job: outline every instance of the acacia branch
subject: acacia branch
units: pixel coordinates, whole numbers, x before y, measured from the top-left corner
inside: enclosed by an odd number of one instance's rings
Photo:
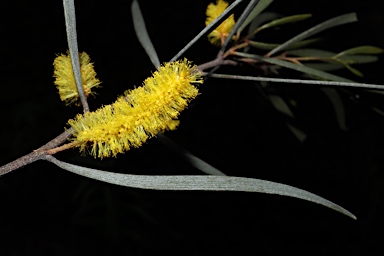
[[[67,140],[72,134],[73,129],[71,128],[69,129],[68,129],[58,136],[44,145],[30,153],[15,160],[7,164],[0,167],[0,176],[1,176],[10,172],[17,169],[34,162],[41,159],[46,155],[50,153],[46,151],[52,149],[58,146]]]
[[[52,140],[32,152],[17,159],[7,164],[0,167],[0,176],[4,175],[12,171],[20,168],[34,162],[38,160],[44,159],[44,156],[51,155],[56,153],[73,147],[73,143],[66,144],[60,147],[59,146],[65,142],[72,134],[74,128],[69,128],[61,134]],[[237,63],[231,60],[225,60],[219,55],[215,60],[208,62],[198,66],[199,70],[203,71],[202,70],[223,65],[236,65]]]

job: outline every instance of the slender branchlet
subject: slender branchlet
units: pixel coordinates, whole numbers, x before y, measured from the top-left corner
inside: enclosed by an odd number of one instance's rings
[[[70,137],[72,132],[72,128],[69,128],[61,134],[36,150],[9,163],[0,167],[0,176],[1,176],[10,172],[17,169],[34,162],[41,159],[46,155],[48,155],[47,150],[54,148],[60,145],[64,142]]]

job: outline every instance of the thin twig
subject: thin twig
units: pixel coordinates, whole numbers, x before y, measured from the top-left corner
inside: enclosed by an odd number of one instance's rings
[[[72,128],[67,129],[61,134],[41,147],[38,150],[40,149],[45,150],[51,149],[58,146],[59,145],[65,142],[68,138],[72,136],[72,132],[75,130],[71,127]]]
[[[251,0],[250,2],[242,13],[238,20],[226,39],[222,45],[222,46],[219,53],[223,54],[225,51],[229,43],[232,39],[232,38],[243,23],[259,1],[260,0]]]
[[[43,152],[45,151],[34,151],[30,153],[11,162],[5,165],[0,167],[0,176],[4,175],[12,171],[17,169],[34,162],[38,160],[47,153]]]
[[[9,163],[5,165],[0,167],[0,176],[1,176],[10,172],[17,169],[34,162],[38,160],[42,159],[43,156],[47,155],[47,150],[53,149],[64,142],[65,141],[71,136],[72,128],[70,128],[52,140],[47,143],[36,150]]]
[[[46,150],[45,152],[50,155],[56,154],[57,153],[74,147],[75,145],[76,147],[76,143],[74,142],[70,142],[72,143],[68,143],[61,146]]]
[[[216,67],[222,65],[229,65],[236,66],[237,64],[237,62],[232,60],[223,60],[219,55],[217,58],[213,60],[202,64],[197,66],[198,69],[202,72],[207,69],[214,67]]]
[[[211,32],[218,26],[222,23],[221,22],[228,18],[231,14],[233,14],[232,10],[244,0],[236,0],[222,13],[211,23],[208,25],[184,47],[169,61],[172,62],[178,59],[195,43],[199,40],[202,36],[207,35]]]

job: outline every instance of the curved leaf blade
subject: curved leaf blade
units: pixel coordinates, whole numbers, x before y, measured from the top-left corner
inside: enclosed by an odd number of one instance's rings
[[[356,64],[357,63],[370,63],[374,62],[378,60],[378,57],[376,56],[360,54],[348,55],[341,55],[337,53],[320,49],[310,48],[305,48],[301,49],[291,50],[286,51],[287,55],[292,55],[302,57],[313,57],[332,58],[341,60]],[[304,41],[300,41],[302,42],[306,41],[305,39]]]
[[[268,22],[272,20],[280,18],[281,16],[280,14],[273,12],[264,12],[262,13],[261,13],[253,19],[248,28],[248,30],[247,34],[248,34],[247,38],[250,39],[254,37],[254,36],[253,32],[264,23]]]
[[[263,50],[271,50],[279,46],[280,44],[271,43],[267,43],[255,41],[248,41],[249,45],[256,48]],[[313,43],[317,42],[321,40],[320,38],[314,38],[312,39],[304,40],[293,44],[285,50],[287,50],[301,48]]]
[[[284,43],[274,49],[267,54],[270,56],[280,51],[287,49],[287,47],[293,44],[320,32],[330,28],[344,24],[353,22],[357,21],[357,17],[355,13],[348,13],[350,14],[345,14],[328,20],[317,25],[309,29],[290,39]]]
[[[228,44],[229,44],[233,37],[240,27],[241,26],[252,11],[258,4],[261,1],[259,0],[250,0],[248,4],[241,14],[234,26],[233,28],[229,33],[227,37],[223,43],[220,49],[220,52],[224,52],[227,48]]]
[[[291,132],[298,140],[298,141],[302,143],[303,142],[307,139],[307,134],[298,128],[288,123],[286,123],[286,124],[288,128]]]
[[[292,23],[307,19],[313,16],[310,14],[300,14],[298,15],[294,15],[285,17],[278,19],[276,19],[268,23],[261,26],[258,30],[258,31],[276,26],[282,25],[285,24]]]
[[[201,159],[197,157],[185,149],[173,142],[173,141],[163,134],[159,133],[157,137],[159,141],[181,157],[187,162],[199,170],[207,174],[212,175],[226,176],[227,175],[217,169]]]
[[[278,95],[268,95],[269,100],[276,110],[290,118],[295,119],[295,117],[293,113],[288,105],[283,98]],[[286,123],[286,124],[288,128],[297,139],[301,142],[303,142],[307,137],[307,136],[303,131],[291,124],[290,123]]]
[[[351,63],[356,64],[370,63],[375,62],[379,59],[377,56],[367,55],[349,55],[345,56],[342,56],[338,58],[341,60],[346,61]]]
[[[365,46],[360,46],[348,49],[337,54],[337,56],[349,55],[364,54],[380,54],[384,52],[384,50],[381,48],[375,46],[371,46],[367,45]]]
[[[296,64],[286,61],[274,58],[266,57],[261,56],[252,54],[237,52],[236,53],[237,56],[241,56],[247,58],[251,58],[256,60],[260,60],[265,62],[294,70],[301,72],[320,79],[333,81],[344,82],[352,82],[354,81],[348,79],[315,69],[307,67],[307,66]]]
[[[344,65],[343,65],[339,63],[304,63],[303,65],[310,68],[323,71],[332,71],[339,70],[345,68]]]
[[[340,129],[344,131],[348,130],[347,129],[346,119],[345,108],[340,95],[336,89],[334,88],[323,88],[325,87],[321,88],[321,89],[326,96],[327,96],[331,103],[333,107],[338,124]]]
[[[157,54],[148,34],[146,27],[145,22],[143,17],[138,3],[137,0],[133,0],[132,4],[131,5],[131,10],[134,28],[134,29],[139,41],[143,47],[145,51],[149,57],[154,66],[157,68],[160,66],[160,62]]]
[[[59,167],[66,170],[86,177],[105,182],[118,185],[143,189],[166,190],[190,190],[213,191],[232,191],[255,192],[280,195],[292,197],[316,203],[332,209],[354,219],[357,219],[352,213],[338,205],[328,200],[307,191],[287,185],[264,180],[240,177],[218,176],[161,176],[139,175],[124,174],[108,172],[79,166],[60,161],[52,156],[48,155],[44,159],[53,163]]]
[[[258,15],[270,5],[273,1],[274,0],[260,0],[258,4],[256,5],[248,16],[245,20],[241,25],[237,31],[237,35],[239,36],[240,34],[246,26],[252,22]]]
[[[291,110],[287,104],[281,96],[270,94],[272,95],[268,95],[269,100],[276,110],[289,117],[293,119],[295,119],[295,117]]]
[[[355,68],[354,68],[351,66],[347,64],[343,65],[352,73],[357,76],[360,77],[364,77],[363,73]]]
[[[296,56],[305,57],[317,57],[330,58],[336,55],[337,53],[320,49],[310,48],[306,48],[302,49],[292,50],[287,51],[287,54]]]
[[[79,98],[83,107],[84,112],[88,112],[89,108],[84,89],[82,82],[82,78],[81,73],[79,56],[76,27],[76,20],[74,0],[63,0],[64,13],[65,17],[65,22],[67,37],[69,52],[70,52],[71,62],[73,72]]]
[[[319,70],[314,69],[307,66],[302,65],[294,64],[290,62],[281,60],[280,59],[270,58],[262,58],[262,60],[268,63],[278,65],[287,68],[295,70],[315,77],[321,79],[333,81],[344,82],[352,82],[352,80],[351,80],[338,76]]]
[[[248,41],[249,45],[252,47],[262,50],[270,50],[280,45],[281,44],[271,43],[267,43],[255,41]]]

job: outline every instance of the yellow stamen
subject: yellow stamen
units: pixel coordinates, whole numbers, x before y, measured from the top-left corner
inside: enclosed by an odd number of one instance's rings
[[[148,139],[163,131],[176,129],[178,122],[176,119],[181,111],[186,108],[190,100],[196,97],[198,93],[197,89],[193,84],[198,83],[202,83],[201,72],[187,60],[183,60],[164,64],[158,71],[154,72],[152,77],[146,79],[141,87],[131,90],[126,91],[124,95],[118,98],[113,104],[105,106],[93,112],[89,112],[82,115],[78,115],[75,119],[68,122],[74,129],[74,141],[81,151],[85,151],[87,146],[91,146],[90,153],[95,157],[103,158],[104,157],[115,156],[119,153],[123,153],[133,147],[139,147]]]

